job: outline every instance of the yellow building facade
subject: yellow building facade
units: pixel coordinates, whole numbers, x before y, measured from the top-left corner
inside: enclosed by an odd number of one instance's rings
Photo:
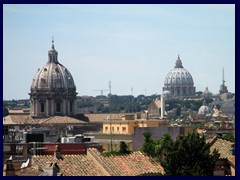
[[[169,120],[151,119],[152,120],[140,119],[142,118],[141,114],[126,114],[122,116],[121,120],[112,120],[104,121],[103,123],[102,134],[104,134],[110,136],[106,139],[99,139],[99,141],[103,146],[104,151],[108,151],[112,150],[117,151],[119,150],[120,141],[124,141],[128,146],[129,150],[133,150],[133,146],[132,137],[130,141],[129,137],[131,137],[134,133],[134,128],[137,127],[153,127],[168,126],[169,124]],[[112,139],[110,138],[112,135]],[[120,137],[118,138],[115,137]]]
[[[169,121],[167,120],[117,120],[118,121],[114,120],[110,121],[106,122],[103,123],[103,134],[133,134],[134,132],[134,127],[154,127],[165,126],[169,125]]]

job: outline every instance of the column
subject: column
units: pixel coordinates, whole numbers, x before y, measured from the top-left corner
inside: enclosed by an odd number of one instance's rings
[[[73,115],[77,114],[76,113],[76,100],[73,100],[72,105]]]
[[[37,117],[39,113],[38,112],[38,100],[35,101],[36,105],[36,110],[35,113],[36,111],[36,115]]]
[[[49,102],[48,101],[50,100],[46,99],[46,116],[49,116]]]
[[[34,99],[32,99],[31,102],[31,112],[30,116],[33,116],[34,114]]]
[[[71,114],[70,113],[70,100],[68,98],[67,103],[67,115]]]
[[[55,112],[54,111],[55,107],[54,109],[54,99],[52,99],[51,102],[51,112],[53,116]]]
[[[62,110],[64,116],[65,114],[66,116],[66,99],[63,99],[63,112]]]

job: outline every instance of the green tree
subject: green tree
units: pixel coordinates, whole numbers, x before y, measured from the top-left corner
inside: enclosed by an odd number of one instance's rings
[[[160,140],[156,140],[155,143],[156,144],[155,147],[155,158],[157,161],[161,161],[164,157],[164,155],[166,152],[166,150],[170,149],[170,148],[173,144],[173,140],[169,134],[165,134]]]
[[[127,145],[124,141],[120,141],[120,150],[118,152],[121,154],[130,154],[130,150],[129,150]]]
[[[222,137],[224,138],[231,141],[235,141],[235,139],[234,134],[227,134]]]
[[[212,176],[214,170],[215,164],[219,157],[219,153],[215,150],[210,154],[210,144],[205,142],[205,138],[200,136],[196,133],[190,133],[186,136],[180,136],[178,140],[174,141],[170,146],[166,146],[164,156],[166,157],[160,161],[165,171],[165,175],[170,176]]]
[[[141,151],[145,153],[149,156],[155,157],[155,145],[156,145],[154,141],[153,141],[151,137],[151,133],[150,132],[147,132],[143,133],[143,134],[145,138],[144,143],[143,141],[143,145],[140,150]]]

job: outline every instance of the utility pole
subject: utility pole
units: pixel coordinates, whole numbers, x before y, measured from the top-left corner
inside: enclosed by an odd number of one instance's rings
[[[109,113],[110,125],[110,151],[112,151],[112,126],[111,111],[111,81],[109,81],[109,111],[110,115]]]

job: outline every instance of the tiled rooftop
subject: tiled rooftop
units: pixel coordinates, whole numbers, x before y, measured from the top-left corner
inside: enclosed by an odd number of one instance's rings
[[[88,155],[64,155],[62,159],[57,159],[52,156],[32,156],[33,164],[29,167],[21,170],[16,173],[19,176],[30,176],[28,175],[37,176],[43,174],[43,169],[51,163],[55,163],[59,166],[60,170],[59,174],[65,176],[126,176],[133,176],[150,173],[164,173],[162,166],[140,152],[138,151],[133,153],[129,155],[115,156],[104,157],[100,155],[100,153],[97,149],[93,148],[89,148],[87,154]],[[38,168],[34,167],[38,166]]]
[[[89,148],[87,153],[91,153],[94,157],[109,174],[109,175],[114,176],[134,176],[142,174],[148,172],[154,172],[162,173],[164,172],[162,166],[151,159],[147,156],[143,155],[142,153],[138,151],[134,152],[133,153],[128,155],[114,156],[112,155],[108,157],[104,157],[100,155],[100,154],[96,149],[90,148]]]
[[[85,123],[84,121],[78,120],[78,119],[66,116],[54,116],[46,118],[34,118],[28,115],[9,115],[5,117],[4,116],[4,120],[3,124],[74,124]]]
[[[232,155],[231,151],[232,147],[232,145],[235,143],[228,140],[221,138],[217,138],[219,137],[215,136],[211,138],[206,140],[208,142],[212,144],[211,147],[211,153],[215,148],[220,154],[220,158],[225,159],[227,159],[231,164],[235,166],[235,155]]]

